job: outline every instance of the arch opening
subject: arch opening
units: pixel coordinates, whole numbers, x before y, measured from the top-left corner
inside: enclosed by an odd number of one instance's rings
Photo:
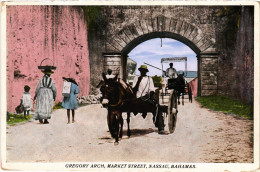
[[[126,55],[130,52],[137,46],[143,42],[144,42],[151,39],[158,38],[169,38],[174,39],[183,43],[189,47],[198,55],[200,54],[201,50],[190,40],[181,35],[170,32],[165,32],[165,31],[163,32],[154,32],[142,35],[138,37],[133,40],[123,48],[121,52],[123,56],[128,56]]]
[[[166,70],[169,66],[169,62],[165,63],[161,63],[161,58],[180,57],[186,57],[186,61],[173,61],[173,66],[177,71],[179,73],[185,72],[185,79],[188,82],[192,82],[194,88],[194,92],[197,96],[197,81],[198,69],[197,54],[188,46],[182,42],[175,39],[169,38],[161,38],[163,39],[158,38],[153,38],[142,42],[137,45],[124,57],[127,61],[126,70],[126,79],[131,85],[133,82],[133,78],[137,75],[139,75],[138,67],[143,64],[147,63],[147,68],[148,66],[149,71],[148,75],[155,78],[162,77],[163,73],[161,69]],[[155,86],[159,84],[155,83]],[[185,71],[187,70],[187,74]]]

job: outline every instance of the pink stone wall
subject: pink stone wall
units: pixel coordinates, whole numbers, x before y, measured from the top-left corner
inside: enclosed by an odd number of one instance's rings
[[[198,87],[197,89],[198,85],[198,78],[194,78],[193,80],[189,82],[189,84],[191,87],[193,97],[197,97],[197,93]]]
[[[7,6],[7,106],[8,112],[14,112],[15,107],[20,103],[20,99],[24,91],[24,85],[29,85],[31,88],[30,92],[33,98],[34,96],[36,87],[39,80],[43,75],[38,67],[43,59],[47,58],[51,59],[57,68],[52,76],[57,87],[57,97],[56,102],[62,101],[62,86],[63,82],[62,77],[73,77],[78,82],[80,91],[79,96],[88,95],[90,88],[90,76],[89,55],[87,37],[87,24],[84,18],[84,14],[80,7],[56,6]]]

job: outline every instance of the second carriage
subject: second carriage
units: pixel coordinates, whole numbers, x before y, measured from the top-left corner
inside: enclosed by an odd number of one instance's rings
[[[172,133],[175,131],[177,119],[178,109],[178,107],[180,96],[182,97],[182,105],[184,105],[184,95],[188,94],[190,102],[192,99],[192,94],[191,89],[189,85],[185,80],[184,78],[187,74],[187,57],[174,57],[172,58],[163,58],[161,59],[162,69],[160,69],[162,71],[162,80],[159,88],[157,91],[157,98],[160,104],[162,111],[164,115],[165,119],[168,119],[168,128],[170,133]],[[177,78],[173,78],[168,76],[164,70],[164,64],[166,64],[178,61],[185,61],[185,73],[179,74]],[[158,68],[147,63],[144,63],[152,67],[159,69],[159,68]]]

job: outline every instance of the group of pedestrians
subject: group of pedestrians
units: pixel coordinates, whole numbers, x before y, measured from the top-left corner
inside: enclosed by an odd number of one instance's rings
[[[52,109],[54,101],[55,102],[57,94],[57,89],[55,84],[51,76],[54,72],[50,69],[44,69],[42,72],[44,75],[39,81],[36,89],[34,99],[33,98],[34,105],[36,101],[35,114],[35,120],[40,120],[38,121],[42,124],[47,124],[50,122],[47,120],[51,118]],[[70,93],[71,94],[67,97],[63,97],[62,105],[67,111],[68,125],[70,122],[70,111],[72,111],[72,123],[76,122],[75,121],[75,111],[78,107],[77,98],[77,94],[79,94],[79,90],[77,82],[72,78],[67,78],[63,77],[63,81],[71,82]],[[29,92],[31,88],[27,85],[25,86],[24,87],[24,92],[22,96],[22,100],[21,100],[24,107],[24,115],[25,119],[28,116],[31,109],[32,102],[31,101],[31,96]]]

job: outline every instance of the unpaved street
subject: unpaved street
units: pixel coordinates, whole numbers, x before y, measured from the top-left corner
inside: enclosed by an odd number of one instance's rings
[[[248,163],[253,162],[253,145],[252,141],[253,133],[253,121],[233,117],[233,116],[211,111],[201,107],[196,101],[189,103],[185,100],[185,106],[179,105],[179,110],[176,131],[172,134],[158,135],[157,130],[152,123],[152,115],[148,114],[146,120],[139,115],[131,117],[131,123],[132,135],[129,139],[126,135],[126,120],[124,120],[124,135],[118,146],[114,146],[114,141],[110,136],[107,125],[106,114],[106,109],[102,108],[100,104],[82,107],[76,110],[76,123],[67,124],[66,110],[63,109],[54,111],[49,124],[43,125],[35,121],[13,126],[7,126],[7,162],[74,162],[78,161],[93,162],[107,161],[114,162],[126,161],[127,162],[192,162],[196,163],[201,162],[239,162]],[[124,114],[124,119],[126,118],[126,114]]]

